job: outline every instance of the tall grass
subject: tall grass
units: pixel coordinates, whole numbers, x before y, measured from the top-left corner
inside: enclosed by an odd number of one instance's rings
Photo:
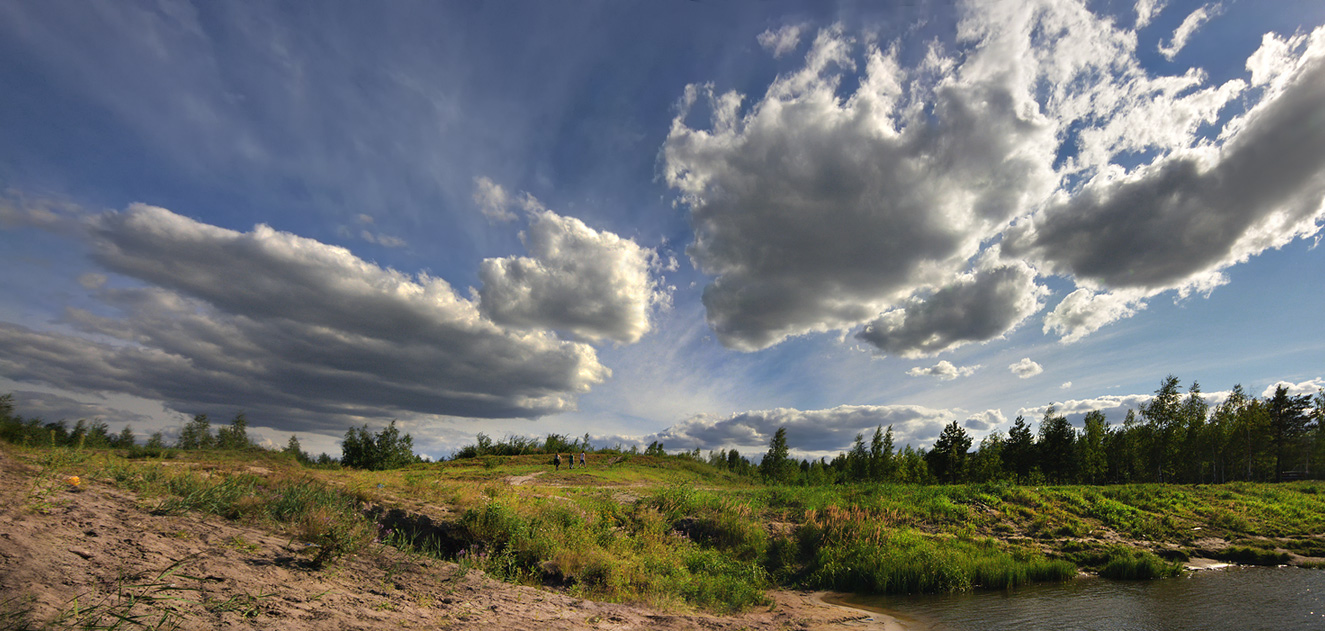
[[[1116,547],[1109,551],[1109,558],[1098,573],[1101,577],[1119,580],[1146,580],[1176,576],[1182,573],[1182,567],[1179,563],[1165,561],[1149,551]]]

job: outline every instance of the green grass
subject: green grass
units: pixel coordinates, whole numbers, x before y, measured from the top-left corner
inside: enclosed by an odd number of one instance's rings
[[[173,460],[119,457],[112,452],[14,449],[41,463],[49,501],[59,501],[58,476],[71,474],[131,489],[149,498],[160,512],[194,511],[268,525],[306,543],[312,565],[330,564],[342,555],[390,545],[410,553],[457,562],[462,570],[481,570],[494,577],[523,584],[553,586],[583,597],[683,609],[736,610],[768,604],[764,589],[778,587],[892,593],[913,593],[1012,588],[1034,582],[1070,580],[1081,568],[1119,579],[1164,578],[1181,570],[1176,560],[1208,536],[1235,540],[1231,549],[1199,552],[1243,563],[1282,563],[1287,551],[1325,556],[1325,496],[1319,483],[1203,485],[1017,486],[1004,483],[938,486],[861,484],[830,486],[765,486],[692,460],[670,457],[595,454],[585,469],[554,471],[545,456],[486,456],[452,462],[417,464],[392,472],[310,469],[277,455],[179,452]],[[1114,544],[1119,538],[1138,542],[1132,547]],[[242,599],[218,606],[247,607]],[[1165,559],[1143,549],[1167,550]]]
[[[1109,551],[1109,558],[1099,572],[1101,577],[1119,580],[1148,580],[1181,575],[1182,567],[1179,563],[1166,561],[1149,551],[1116,547]]]

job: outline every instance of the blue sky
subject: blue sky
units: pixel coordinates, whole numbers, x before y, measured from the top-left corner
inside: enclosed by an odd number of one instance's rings
[[[443,457],[477,434],[591,434],[599,442],[759,452],[784,424],[804,456],[844,450],[856,433],[891,424],[901,441],[924,447],[954,418],[979,437],[1053,404],[1077,415],[1099,407],[1116,423],[1171,373],[1217,397],[1238,382],[1257,395],[1282,380],[1304,393],[1324,386],[1320,235],[1325,213],[1325,6],[1315,2],[734,2],[279,3],[12,2],[0,5],[0,202],[0,391],[15,393],[20,413],[170,432],[195,412],[223,421],[243,410],[258,435],[280,445],[293,432],[310,450],[334,453],[347,425],[399,420],[427,455]]]

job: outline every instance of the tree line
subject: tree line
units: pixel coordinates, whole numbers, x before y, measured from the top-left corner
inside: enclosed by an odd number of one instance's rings
[[[1239,384],[1220,404],[1210,407],[1195,381],[1183,394],[1177,376],[1166,376],[1150,401],[1127,413],[1120,423],[1111,423],[1099,409],[1087,413],[1079,430],[1052,406],[1046,410],[1035,432],[1024,417],[1018,416],[1006,434],[996,431],[984,437],[978,445],[956,420],[946,425],[930,450],[894,447],[892,428],[877,427],[867,444],[864,434],[858,434],[851,449],[831,459],[799,460],[790,457],[785,428],[778,429],[758,466],[731,450],[710,452],[709,462],[720,468],[758,476],[773,483],[824,484],[854,482],[949,483],[1000,481],[1029,484],[1050,483],[1220,483],[1234,481],[1276,481],[1321,477],[1325,466],[1325,392],[1309,395],[1291,395],[1282,384],[1267,398],[1249,397]]]
[[[1036,430],[1020,415],[1005,434],[995,430],[977,444],[956,420],[946,425],[931,448],[896,447],[892,427],[877,426],[869,439],[858,433],[850,449],[831,459],[792,459],[785,428],[778,428],[758,464],[734,449],[710,451],[705,458],[699,449],[669,455],[659,440],[642,450],[645,455],[677,457],[707,463],[719,469],[776,483],[814,485],[872,481],[915,484],[1002,481],[1017,483],[1216,483],[1325,477],[1325,390],[1312,395],[1291,395],[1283,385],[1264,398],[1250,397],[1239,384],[1219,405],[1210,406],[1194,381],[1183,394],[1177,376],[1165,377],[1151,399],[1112,424],[1099,409],[1086,414],[1079,430],[1050,405]],[[12,394],[0,395],[0,439],[20,445],[129,449],[131,453],[155,455],[167,450],[263,450],[248,437],[246,416],[241,413],[214,432],[206,414],[196,415],[184,425],[175,443],[169,445],[160,431],[139,446],[130,425],[113,435],[104,421],[50,422],[15,415]],[[323,453],[315,459],[304,452],[294,434],[282,450],[303,464],[389,470],[423,460],[414,453],[411,435],[401,433],[394,421],[374,435],[366,425],[347,429],[340,460]],[[588,434],[576,439],[553,433],[542,439],[513,436],[496,442],[480,432],[475,443],[458,449],[451,458],[566,453],[640,453],[639,446],[593,447]]]

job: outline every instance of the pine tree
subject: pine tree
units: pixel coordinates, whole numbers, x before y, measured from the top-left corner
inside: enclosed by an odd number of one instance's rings
[[[1008,436],[1003,447],[1004,466],[1018,481],[1026,482],[1030,477],[1036,461],[1035,452],[1034,436],[1024,418],[1019,415],[1015,420],[1008,432]]]
[[[968,454],[973,440],[954,419],[941,433],[926,458],[930,470],[941,482],[950,483],[961,482],[965,477]]]
[[[183,427],[176,447],[186,450],[209,449],[215,447],[215,438],[210,431],[210,422],[206,414],[199,414]]]

